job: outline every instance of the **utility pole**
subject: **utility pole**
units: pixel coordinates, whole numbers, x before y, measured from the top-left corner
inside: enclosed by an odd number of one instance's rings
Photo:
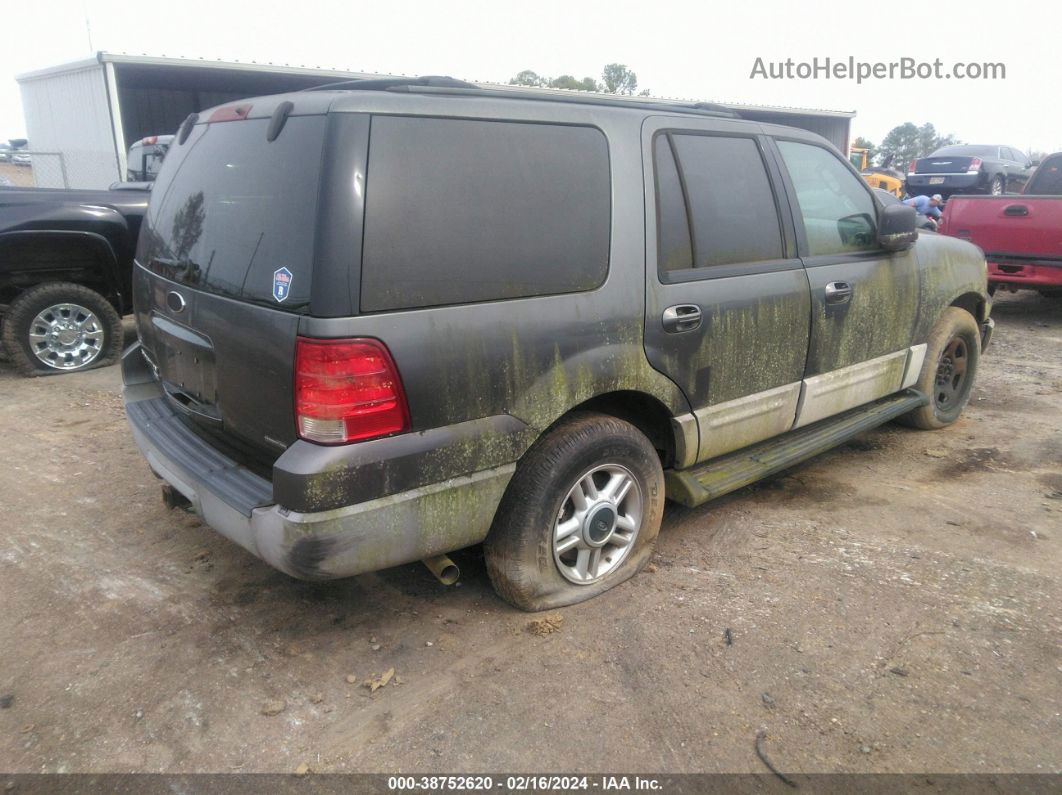
[[[88,0],[82,0],[85,20],[86,32],[90,54],[95,52],[93,45],[90,22],[88,10]]]

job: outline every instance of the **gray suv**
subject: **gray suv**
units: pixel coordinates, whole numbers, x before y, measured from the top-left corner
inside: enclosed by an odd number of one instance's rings
[[[124,354],[125,405],[134,436],[172,504],[190,505],[210,526],[280,570],[304,580],[333,579],[424,559],[444,580],[455,573],[445,553],[482,542],[493,586],[511,604],[534,611],[587,599],[633,576],[651,556],[666,497],[694,506],[794,464],[873,426],[898,418],[923,429],[947,426],[963,411],[990,328],[985,261],[977,248],[954,238],[917,234],[912,208],[880,205],[844,156],[811,132],[744,121],[718,107],[485,89],[445,77],[363,82],[248,100],[191,116],[180,128],[156,182],[138,248],[133,290],[139,341]]]

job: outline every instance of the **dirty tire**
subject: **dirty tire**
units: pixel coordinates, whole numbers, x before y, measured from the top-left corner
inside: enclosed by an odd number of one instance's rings
[[[632,577],[649,561],[659,531],[664,503],[664,480],[659,456],[647,438],[635,426],[609,415],[579,411],[561,420],[536,441],[518,464],[498,510],[484,547],[487,570],[496,592],[510,604],[527,611],[539,611],[585,601]],[[631,474],[640,500],[640,524],[626,554],[598,580],[587,584],[576,584],[561,573],[561,564],[555,557],[555,527],[572,506],[569,492],[585,480],[584,474],[605,466]],[[625,498],[616,506],[627,505]]]
[[[102,295],[84,286],[72,283],[56,282],[37,286],[24,292],[13,301],[3,318],[2,343],[4,351],[19,372],[28,376],[50,375],[82,371],[114,363],[120,355],[123,339],[122,321],[116,310]],[[56,369],[42,362],[32,351],[29,340],[30,326],[40,311],[59,303],[71,303],[86,308],[96,315],[103,329],[103,341],[98,355],[90,362],[82,366],[68,369]]]
[[[996,175],[992,180],[990,184],[989,191],[989,195],[1003,195],[1005,189],[1004,178],[1000,175]]]
[[[980,353],[980,335],[977,322],[966,310],[950,306],[944,311],[929,337],[926,354],[921,373],[913,387],[930,397],[930,403],[899,418],[900,423],[924,430],[933,430],[945,427],[957,419],[968,402],[976,376]],[[954,372],[957,368],[956,361],[957,352],[962,354],[963,377],[958,386],[954,386]]]

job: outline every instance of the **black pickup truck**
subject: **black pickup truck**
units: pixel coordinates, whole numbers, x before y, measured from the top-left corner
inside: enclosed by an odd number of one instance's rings
[[[0,187],[0,336],[5,354],[26,376],[76,371],[116,362],[122,346],[121,316],[131,311],[131,272],[137,238],[150,194],[148,190],[111,190],[95,191]]]

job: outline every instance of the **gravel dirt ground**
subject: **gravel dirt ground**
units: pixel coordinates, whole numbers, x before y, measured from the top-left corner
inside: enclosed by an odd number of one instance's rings
[[[323,585],[303,584],[280,575],[181,511],[168,511],[124,424],[117,367],[71,376],[22,380],[0,362],[0,606],[0,770],[11,772],[198,771],[342,772],[573,771],[767,772],[753,750],[756,731],[766,729],[765,752],[782,771],[1061,772],[1062,764],[1062,301],[1021,293],[996,297],[997,334],[964,419],[936,434],[887,425],[788,473],[696,510],[669,506],[653,563],[645,573],[596,600],[545,616],[516,613],[493,595],[476,548],[455,555],[464,573],[459,587],[443,588],[420,564]],[[373,692],[364,683],[393,669],[391,680]]]

